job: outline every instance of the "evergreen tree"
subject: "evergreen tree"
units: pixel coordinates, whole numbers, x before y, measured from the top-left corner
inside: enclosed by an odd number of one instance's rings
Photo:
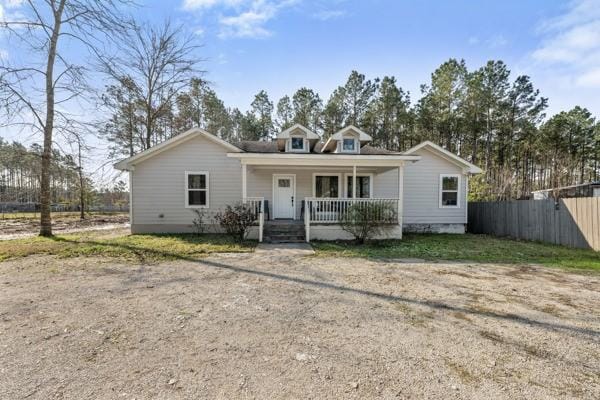
[[[290,98],[286,95],[279,100],[277,104],[277,113],[276,124],[279,131],[283,131],[293,125],[294,112]]]
[[[317,93],[310,89],[306,88],[301,88],[292,96],[292,106],[294,115],[293,120],[294,123],[298,123],[317,133],[321,131],[321,123],[322,101]]]
[[[323,129],[323,136],[326,138],[332,135],[344,127],[345,122],[348,117],[348,111],[344,102],[345,96],[345,87],[338,87],[330,97],[322,113]]]
[[[274,131],[274,124],[272,119],[273,109],[273,103],[269,98],[265,90],[261,90],[255,97],[251,105],[251,110],[257,125],[258,133],[258,138],[262,140],[267,140],[272,138]]]

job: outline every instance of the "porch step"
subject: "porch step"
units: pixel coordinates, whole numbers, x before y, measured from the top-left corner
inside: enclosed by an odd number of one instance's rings
[[[276,243],[291,243],[302,242],[306,241],[304,235],[304,234],[299,235],[285,234],[275,234],[269,233],[264,236],[264,240],[267,242]]]
[[[305,229],[303,226],[298,228],[294,227],[287,228],[285,227],[269,227],[265,226],[264,228],[264,232],[266,233],[279,234],[293,234],[304,235],[305,231]]]
[[[272,243],[298,243],[305,242],[305,228],[303,223],[298,221],[270,221],[265,224],[263,237],[265,242]]]

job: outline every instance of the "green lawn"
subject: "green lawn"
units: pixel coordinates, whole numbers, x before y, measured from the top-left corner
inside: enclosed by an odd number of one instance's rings
[[[486,263],[537,264],[556,267],[595,270],[600,272],[600,253],[591,250],[573,249],[555,245],[532,242],[520,241],[483,235],[417,234],[405,235],[402,240],[386,240],[363,245],[357,245],[351,242],[314,242],[313,246],[317,252],[317,256],[369,257],[376,258],[417,258],[434,261],[443,260],[472,261]]]
[[[417,258],[434,261],[445,260],[470,261],[486,263],[535,264],[557,267],[600,271],[600,253],[589,250],[573,249],[554,245],[497,238],[485,235],[418,235],[404,235],[403,240],[385,240],[362,245],[357,245],[351,242],[312,242],[318,256],[328,256],[382,258],[390,259],[401,258]],[[62,257],[91,256],[109,257],[140,262],[149,262],[200,257],[211,253],[230,252],[252,252],[257,242],[250,241],[239,243],[224,235],[197,235],[191,234],[167,235],[135,235],[119,234],[103,231],[91,231],[83,233],[58,235],[52,238],[43,238],[39,237],[0,241],[0,261],[37,254],[47,254]]]
[[[48,238],[37,237],[31,238],[0,241],[0,261],[37,254],[47,254],[62,257],[93,256],[112,257],[126,260],[148,262],[199,257],[210,253],[233,252],[251,252],[257,243],[250,241],[243,243],[238,243],[224,235],[196,235],[192,234],[164,235],[122,235],[114,237],[107,237],[107,232],[95,231],[78,234],[66,234]]]

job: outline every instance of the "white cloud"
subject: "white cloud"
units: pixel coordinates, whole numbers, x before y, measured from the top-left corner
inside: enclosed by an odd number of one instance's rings
[[[327,21],[340,18],[346,16],[348,13],[344,10],[324,10],[316,12],[312,15],[312,16],[317,19],[323,21]]]
[[[221,30],[218,37],[225,38],[231,37],[250,38],[258,38],[270,36],[271,32],[263,26],[276,15],[277,9],[275,6],[265,1],[256,1],[252,6],[252,8],[237,15],[233,16],[228,16],[220,18]]]
[[[207,9],[218,6],[235,7],[249,2],[246,0],[184,0],[183,5],[183,9],[188,10]]]
[[[183,9],[190,11],[195,11],[212,12],[219,25],[219,31],[218,36],[221,38],[264,38],[273,34],[266,26],[282,9],[296,4],[299,0],[183,0]]]
[[[575,85],[582,87],[600,87],[600,0],[578,0],[570,3],[569,9],[562,15],[543,22],[539,30],[543,38],[541,45],[532,53],[532,58],[544,67],[559,67],[562,73]]]

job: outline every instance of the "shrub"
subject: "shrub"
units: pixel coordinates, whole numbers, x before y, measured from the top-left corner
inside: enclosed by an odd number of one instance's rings
[[[253,207],[250,205],[239,203],[233,206],[227,205],[224,211],[220,211],[215,214],[215,219],[226,232],[227,234],[240,241],[244,241],[248,233],[248,229],[256,220],[256,213]]]
[[[192,222],[193,224],[194,230],[196,234],[200,235],[206,232],[208,215],[206,210],[204,209],[193,209],[193,211],[196,215]]]
[[[381,233],[384,225],[396,222],[396,210],[390,203],[356,202],[347,207],[341,215],[340,222],[342,229],[352,234],[357,242],[362,244],[373,237]]]

